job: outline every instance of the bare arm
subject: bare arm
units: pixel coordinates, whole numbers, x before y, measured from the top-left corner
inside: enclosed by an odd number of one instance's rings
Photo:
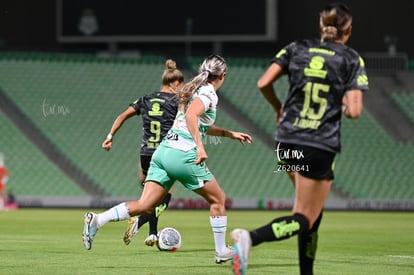
[[[207,154],[203,145],[199,129],[198,120],[199,116],[204,113],[204,107],[200,99],[196,98],[191,103],[188,107],[186,114],[187,127],[197,147],[197,159],[193,163],[199,164],[208,158]]]
[[[283,75],[283,71],[281,67],[276,63],[272,63],[267,70],[258,81],[257,85],[262,94],[267,101],[273,108],[277,115],[277,122],[281,115],[282,108],[282,104],[278,98],[277,99],[276,93],[274,89],[273,84],[279,77]]]
[[[109,133],[112,136],[116,135],[115,134],[121,127],[126,120],[131,117],[136,113],[134,108],[130,107],[127,108],[127,109],[116,118],[113,124]],[[112,148],[112,138],[107,138],[103,141],[102,146],[102,148],[108,151]]]
[[[208,135],[217,136],[221,136],[239,140],[241,144],[244,144],[245,142],[250,143],[252,143],[252,138],[250,135],[240,132],[235,132],[227,129],[221,128],[215,125],[211,125],[213,126],[210,126],[207,132]]]
[[[363,109],[363,94],[361,90],[349,90],[351,91],[347,91],[342,100],[343,107],[344,109],[343,113],[347,118],[354,119],[359,118],[362,113]]]

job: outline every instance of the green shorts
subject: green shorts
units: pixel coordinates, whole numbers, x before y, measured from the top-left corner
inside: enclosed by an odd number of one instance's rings
[[[145,181],[153,181],[158,183],[168,191],[176,181],[180,181],[187,189],[192,190],[198,189],[204,186],[204,183],[213,179],[213,176],[204,162],[201,164],[197,165],[193,162],[196,158],[196,148],[186,152],[175,148],[172,148],[162,142],[153,154]]]

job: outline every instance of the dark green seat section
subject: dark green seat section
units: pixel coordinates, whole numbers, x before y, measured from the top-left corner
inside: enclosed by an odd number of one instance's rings
[[[336,183],[356,198],[397,199],[414,199],[413,173],[412,164],[414,161],[414,146],[409,144],[396,144],[367,111],[364,111],[362,117],[357,120],[350,120],[344,119],[343,124],[343,153],[338,156],[336,168]]]
[[[139,149],[141,133],[141,118],[131,118],[119,132],[115,138],[113,150],[107,152],[101,149],[101,145],[117,115],[126,109],[132,101],[145,94],[160,89],[161,75],[165,67],[164,60],[146,60],[138,62],[126,61],[119,61],[83,56],[32,54],[10,54],[0,58],[0,85],[5,92],[44,135],[75,164],[86,173],[109,194],[113,196],[121,196],[138,194],[137,165],[139,158]],[[35,175],[39,172],[30,165],[25,168],[27,173]],[[25,151],[21,151],[21,157],[25,157]],[[14,135],[10,135],[8,139],[13,139]],[[38,183],[33,183],[34,190]],[[35,189],[33,193],[42,192]]]
[[[15,195],[28,196],[36,195],[43,196],[74,196],[85,195],[85,193],[64,174],[31,143],[10,121],[0,110],[0,125],[1,133],[0,152],[4,153],[6,167],[8,168],[10,175],[7,187],[6,192],[12,191]]]
[[[414,91],[396,91],[391,94],[392,99],[400,108],[414,124]]]

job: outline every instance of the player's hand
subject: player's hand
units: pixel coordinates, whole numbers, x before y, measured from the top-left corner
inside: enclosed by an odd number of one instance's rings
[[[109,151],[112,147],[112,140],[110,139],[105,139],[105,140],[102,144],[102,148],[107,151]]]
[[[245,144],[246,142],[250,144],[251,142],[252,144],[252,137],[249,135],[245,133],[239,132],[235,132],[231,131],[230,134],[231,134],[230,138],[239,140],[241,144]]]
[[[198,165],[199,164],[206,160],[208,157],[208,156],[204,148],[204,146],[200,145],[202,146],[197,146],[197,157],[194,161],[194,163]]]

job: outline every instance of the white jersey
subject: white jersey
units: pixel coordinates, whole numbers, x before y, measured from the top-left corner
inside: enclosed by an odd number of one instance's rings
[[[204,107],[204,113],[199,117],[198,121],[198,125],[202,140],[206,135],[206,133],[209,127],[214,124],[216,116],[216,107],[218,102],[218,98],[213,86],[209,83],[199,87],[191,99],[190,102],[196,98],[200,99]],[[174,123],[167,135],[165,141],[169,146],[175,148],[185,151],[191,150],[191,149],[197,147],[188,129],[185,114],[182,110],[178,110]]]

